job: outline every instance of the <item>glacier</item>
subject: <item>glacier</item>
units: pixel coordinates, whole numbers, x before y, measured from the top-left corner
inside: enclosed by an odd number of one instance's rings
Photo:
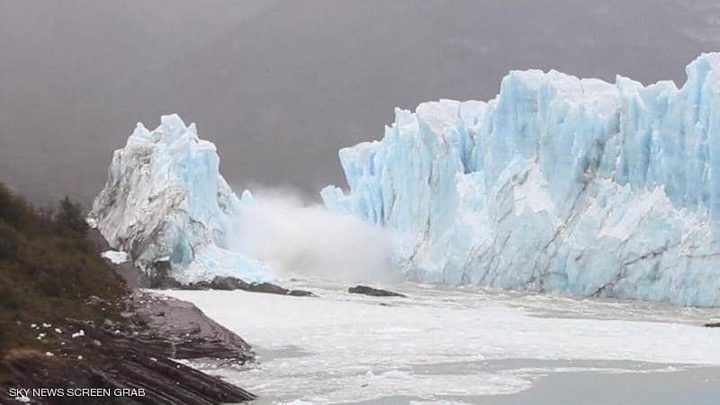
[[[216,276],[234,276],[249,282],[273,281],[272,271],[264,264],[229,248],[228,241],[245,206],[252,203],[252,195],[246,191],[239,199],[219,172],[219,160],[214,143],[199,139],[195,124],[186,125],[177,114],[161,116],[161,123],[157,129],[150,131],[139,122],[124,147],[114,152],[105,186],[96,198],[88,218],[90,224],[98,229],[112,247],[128,253],[135,265],[147,274],[153,276],[158,272],[158,262],[170,263],[170,277],[184,283],[210,279]]]
[[[680,89],[670,80],[647,85],[617,75],[615,84],[596,79],[581,79],[555,71],[511,71],[502,81],[499,94],[491,102],[443,100],[419,104],[414,112],[396,108],[394,124],[386,127],[383,140],[363,143],[338,151],[349,189],[327,186],[321,193],[325,205],[334,211],[350,213],[394,231],[394,258],[410,278],[424,281],[592,296],[662,301],[685,306],[720,306],[720,144],[720,53],[703,54],[686,67],[687,81]]]

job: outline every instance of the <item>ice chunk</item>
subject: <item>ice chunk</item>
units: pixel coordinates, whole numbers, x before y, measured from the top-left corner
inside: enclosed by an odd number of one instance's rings
[[[129,260],[128,256],[126,252],[112,250],[108,250],[101,254],[102,257],[108,259],[111,263],[116,264],[121,264],[126,262]]]
[[[252,282],[268,281],[272,278],[262,263],[227,250],[226,237],[233,224],[233,218],[240,214],[240,201],[219,172],[219,158],[214,144],[199,138],[194,124],[187,126],[178,115],[162,116],[160,126],[151,132],[139,123],[123,148],[115,151],[109,170],[107,183],[95,200],[89,219],[100,231],[112,247],[127,253],[136,266],[149,273],[154,273],[158,261],[169,261],[173,278],[187,282],[214,275],[231,275]],[[107,252],[103,255],[113,260],[120,259],[120,252]]]

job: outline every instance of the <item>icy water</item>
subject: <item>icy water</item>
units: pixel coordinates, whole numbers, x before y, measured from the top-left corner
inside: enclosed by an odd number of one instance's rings
[[[472,289],[448,289],[428,285],[404,284],[392,288],[409,296],[405,298],[379,298],[350,294],[338,287],[315,284],[293,286],[314,291],[319,298],[291,297],[235,291],[166,291],[162,292],[194,303],[208,315],[246,339],[259,355],[259,364],[241,367],[197,362],[192,365],[225,378],[261,396],[257,403],[468,404],[677,404],[720,404],[720,330],[700,327],[719,313],[715,310],[680,308],[659,304],[578,299],[546,295],[527,295]]]

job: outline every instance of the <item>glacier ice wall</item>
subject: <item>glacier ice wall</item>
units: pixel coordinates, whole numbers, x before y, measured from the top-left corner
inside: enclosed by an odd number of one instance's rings
[[[354,214],[396,231],[395,259],[416,279],[454,284],[476,284],[505,288],[663,301],[684,305],[720,306],[720,245],[717,238],[720,221],[720,54],[703,54],[687,67],[687,81],[679,90],[673,82],[665,81],[646,86],[618,75],[614,84],[594,79],[580,79],[554,71],[512,71],[503,79],[499,95],[489,102],[444,100],[420,104],[414,113],[396,108],[394,123],[385,129],[384,139],[343,149],[338,153],[350,190],[346,193],[330,185],[321,192],[326,207]]]
[[[243,194],[243,200],[238,199],[219,172],[219,160],[214,143],[199,139],[194,123],[187,127],[178,115],[162,116],[160,127],[150,132],[140,123],[128,139],[125,147],[114,152],[106,185],[95,200],[89,217],[91,224],[97,227],[112,247],[128,252],[137,266],[149,273],[153,272],[157,261],[170,261],[172,277],[184,283],[219,276],[236,276],[248,281],[267,281],[271,279],[268,269],[261,263],[227,248],[228,236],[242,212],[242,205],[252,199],[249,193]]]

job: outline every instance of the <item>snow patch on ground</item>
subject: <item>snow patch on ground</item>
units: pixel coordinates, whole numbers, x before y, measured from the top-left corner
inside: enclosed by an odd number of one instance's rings
[[[128,261],[129,257],[126,252],[113,250],[109,250],[102,253],[101,256],[106,259],[107,259],[114,264],[122,264]]]

